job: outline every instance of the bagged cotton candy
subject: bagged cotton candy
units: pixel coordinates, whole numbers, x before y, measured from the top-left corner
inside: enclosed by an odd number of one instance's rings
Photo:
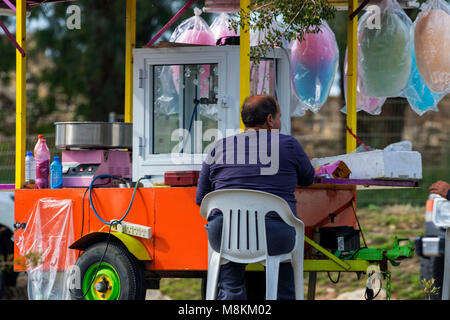
[[[440,0],[430,0],[422,6],[421,11],[415,22],[414,31],[414,42],[417,66],[419,72],[430,89],[437,93],[446,93],[450,92],[450,5],[444,1]]]
[[[295,40],[291,41],[291,58],[290,62],[291,68],[291,81],[292,89],[297,99],[297,105],[291,114],[294,115],[303,113],[308,109],[316,113],[318,112],[327,99],[338,67],[339,53],[334,33],[324,20],[321,25],[319,33],[305,33],[303,41]]]
[[[408,80],[411,69],[410,41],[410,34],[409,30],[412,23],[398,3],[393,0],[383,0],[380,6],[380,27],[372,25],[374,12],[368,11],[362,16],[358,25],[358,33],[359,45],[361,54],[358,60],[358,67],[361,71],[362,82],[364,87],[364,95],[371,97],[395,97],[400,95],[401,91],[405,86]]]
[[[200,16],[202,12],[199,8],[194,8],[194,16],[183,21],[175,30],[171,36],[170,42],[184,43],[189,44],[208,45],[215,46],[215,38],[208,25]],[[199,94],[199,98],[208,97],[209,93],[209,85],[210,67],[209,65],[205,65],[200,75],[199,84],[200,89]],[[180,82],[180,70],[179,66],[172,66],[173,79],[177,92],[179,92]]]
[[[202,12],[200,9],[196,8],[194,10],[194,16],[183,21],[175,30],[171,36],[170,42],[174,42],[191,44],[208,45],[215,46],[215,40],[214,35],[211,31],[208,25],[200,16]]]
[[[364,95],[364,89],[359,69],[358,68],[357,81],[357,112],[362,110],[368,113],[373,115],[377,115],[381,113],[383,106],[387,98],[368,97]],[[344,64],[344,95],[347,102],[347,72],[348,68],[347,55],[347,50],[346,52]],[[346,114],[347,110],[347,106],[346,106],[340,111]],[[358,51],[358,55],[360,54]]]
[[[445,96],[445,93],[436,93],[430,90],[427,85],[420,73],[417,66],[415,54],[414,41],[411,41],[411,51],[412,62],[411,73],[406,86],[403,91],[403,95],[408,101],[412,108],[417,114],[422,115],[427,111],[431,110],[434,111],[438,111],[437,106],[438,102]],[[414,40],[414,33],[412,32],[411,36]]]
[[[239,36],[239,30],[236,34],[230,25],[232,21],[229,15],[225,13],[222,13],[214,19],[213,23],[211,24],[210,29],[214,36],[216,42],[221,39],[223,40],[223,38],[235,36]]]

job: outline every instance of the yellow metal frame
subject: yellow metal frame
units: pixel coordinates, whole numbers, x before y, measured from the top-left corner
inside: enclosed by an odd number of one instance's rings
[[[356,136],[357,128],[357,110],[356,112],[357,101],[357,26],[358,16],[356,16],[352,19],[350,19],[350,14],[358,8],[358,0],[348,0],[348,17],[349,15],[347,39],[348,47],[348,52],[347,83],[347,112],[346,125]],[[346,150],[348,154],[356,149],[356,140],[350,133],[346,131]]]
[[[129,123],[133,121],[133,49],[135,48],[136,40],[136,0],[126,0],[126,42],[125,75],[125,102],[124,121]]]
[[[25,164],[26,142],[26,55],[22,56],[18,49],[16,52],[16,148],[15,171],[15,188],[21,188],[25,181]],[[21,48],[26,52],[26,0],[16,0],[16,41]]]
[[[245,100],[250,94],[250,33],[249,22],[247,18],[242,20],[246,28],[240,30],[240,111]],[[240,0],[240,8],[243,15],[247,17],[247,13],[249,13],[250,8],[250,0]],[[240,130],[244,132],[245,127],[240,116]]]

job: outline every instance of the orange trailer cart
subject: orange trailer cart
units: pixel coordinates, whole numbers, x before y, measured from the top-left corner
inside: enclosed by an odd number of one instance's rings
[[[76,262],[77,269],[70,271],[80,283],[74,285],[74,297],[80,299],[142,299],[145,295],[145,289],[157,287],[160,277],[205,277],[207,270],[208,247],[205,223],[195,202],[196,186],[170,186],[146,185],[133,188],[93,188],[91,196],[87,196],[88,188],[40,189],[24,189],[25,83],[25,58],[18,50],[17,61],[17,109],[18,115],[17,130],[15,212],[15,271],[29,271],[45,250],[51,248],[53,255],[46,256],[48,261],[42,262],[40,272],[68,273],[67,267]],[[411,246],[402,247],[396,246],[396,255],[390,255],[382,250],[360,250],[349,257],[340,256],[324,248],[314,241],[318,228],[330,224],[334,227],[345,226],[358,230],[356,211],[356,190],[373,184],[380,185],[380,181],[318,180],[310,188],[296,188],[297,211],[306,226],[304,271],[311,273],[308,298],[314,298],[315,272],[331,271],[348,272],[366,272],[372,264],[387,272],[387,262],[412,256]],[[140,127],[148,129],[148,123],[142,123],[136,107],[149,97],[138,92],[147,81],[145,69],[136,58],[144,49],[138,49],[134,51],[136,0],[127,0],[127,24],[125,118],[127,122],[133,121],[134,132]],[[237,86],[225,91],[233,92],[233,97],[221,97],[225,118],[242,129],[238,110],[231,109],[226,104],[238,96],[238,106],[249,94],[249,39],[244,34],[238,47],[226,49],[207,49],[217,51],[217,60],[210,58],[196,63],[216,63],[221,73],[227,71],[225,66],[241,70],[236,82],[230,77],[227,82]],[[356,134],[356,17],[349,20],[349,73],[347,126]],[[133,180],[149,174],[140,168],[155,167],[167,171],[163,164],[149,161],[135,169],[148,140],[133,136]],[[25,0],[17,0],[17,44],[25,49]],[[60,201],[67,201],[64,211],[71,220],[69,228],[50,229],[57,210],[47,203],[59,205]],[[99,217],[108,222],[122,218],[129,208],[124,226],[107,226]],[[155,49],[161,57],[165,58],[171,54],[176,58],[176,48],[168,49]],[[415,187],[418,183],[393,184],[389,182],[381,182],[383,187]],[[347,133],[347,151],[351,153],[356,147],[356,141]],[[26,241],[31,229],[43,236],[34,242]],[[348,12],[354,12],[358,4],[357,0],[348,0]],[[280,72],[286,71],[286,65],[280,57]],[[241,8],[247,9],[250,0],[241,1]],[[47,247],[39,246],[39,241],[48,241]],[[320,259],[313,257],[312,252],[322,254]],[[231,58],[237,52],[239,64]],[[262,270],[250,264],[249,270]],[[63,254],[71,255],[70,259],[62,259]],[[347,8],[347,3],[335,3]],[[179,48],[188,52],[191,48]]]

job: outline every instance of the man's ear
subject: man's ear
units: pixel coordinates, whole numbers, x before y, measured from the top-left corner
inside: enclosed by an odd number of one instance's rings
[[[272,129],[273,125],[273,118],[272,114],[269,114],[266,119],[267,130],[268,129]]]

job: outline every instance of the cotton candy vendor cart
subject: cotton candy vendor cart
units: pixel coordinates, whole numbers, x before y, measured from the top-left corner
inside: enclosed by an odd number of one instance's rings
[[[249,94],[250,46],[248,33],[241,33],[239,45],[217,46],[195,46],[167,43],[135,49],[135,28],[136,0],[127,0],[125,114],[125,123],[56,123],[57,145],[61,150],[65,174],[64,189],[31,189],[24,185],[25,136],[26,12],[28,0],[14,1],[17,19],[16,39],[17,53],[17,105],[15,211],[15,271],[27,271],[33,298],[70,298],[64,294],[57,296],[54,292],[72,290],[72,298],[108,300],[123,299],[144,299],[146,289],[159,287],[159,279],[168,277],[205,278],[207,271],[208,244],[205,223],[195,202],[196,177],[205,155],[203,151],[213,139],[208,134],[212,128],[224,136],[238,132],[244,128],[240,118],[240,105]],[[304,271],[309,272],[308,299],[314,299],[316,272],[354,272],[371,274],[377,270],[390,282],[389,265],[398,265],[398,260],[413,257],[413,242],[404,239],[396,240],[391,250],[360,247],[360,229],[356,210],[356,190],[376,188],[411,188],[419,186],[416,180],[388,179],[337,179],[320,177],[311,187],[296,188],[297,214],[306,226]],[[284,49],[274,49],[264,59],[270,62],[274,88],[282,110],[282,133],[290,134],[289,99],[290,95],[289,56]],[[348,73],[347,152],[355,151],[357,142],[351,133],[356,134],[356,37],[357,15],[348,18]],[[345,231],[335,249],[318,240],[319,235],[325,238],[324,228],[332,233],[331,237],[339,238],[339,230]],[[360,9],[357,0],[332,3],[351,14]],[[171,135],[175,129],[187,130],[192,138],[180,144],[178,135]],[[260,265],[248,265],[249,279],[263,269]],[[50,293],[42,292],[40,285],[49,284],[60,289]],[[245,11],[249,1],[239,1]],[[188,1],[182,10],[187,9],[195,1]],[[44,1],[28,1],[34,5]]]

